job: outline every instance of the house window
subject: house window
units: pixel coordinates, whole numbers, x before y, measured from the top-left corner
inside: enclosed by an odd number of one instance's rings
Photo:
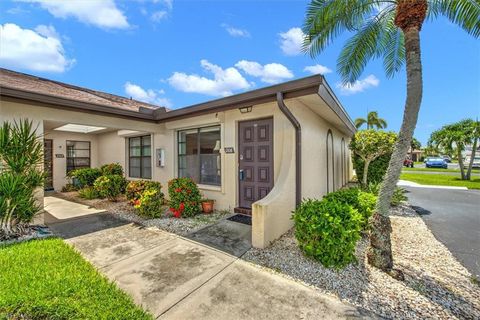
[[[178,133],[178,177],[190,177],[197,183],[202,184],[219,186],[221,183],[220,138],[220,126],[209,127],[180,131]]]
[[[68,173],[73,170],[83,168],[89,168],[91,164],[91,149],[89,141],[76,141],[66,140],[66,157],[67,165],[66,172]]]
[[[151,135],[145,135],[147,136],[133,137],[129,138],[129,177],[138,178],[151,179]]]

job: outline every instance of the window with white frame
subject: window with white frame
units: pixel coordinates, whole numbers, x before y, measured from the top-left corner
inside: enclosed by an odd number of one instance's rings
[[[129,160],[129,177],[136,178],[151,179],[152,174],[151,161],[151,138],[150,134],[145,136],[133,137],[128,138]]]
[[[178,177],[189,177],[199,184],[221,186],[221,161],[220,156],[221,142],[220,126],[207,127],[178,131]]]

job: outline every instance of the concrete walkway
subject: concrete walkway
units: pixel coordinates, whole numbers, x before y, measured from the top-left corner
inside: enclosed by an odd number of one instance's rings
[[[74,246],[103,273],[134,298],[135,302],[151,312],[157,319],[325,319],[370,318],[375,317],[362,310],[296,282],[264,270],[230,255],[194,241],[155,229],[147,229],[120,221],[113,214],[101,213],[51,224],[50,228]]]
[[[50,214],[57,222],[74,218],[84,217],[85,216],[102,212],[106,210],[101,210],[81,204],[65,200],[57,197],[51,196],[45,196],[44,199],[44,210]]]

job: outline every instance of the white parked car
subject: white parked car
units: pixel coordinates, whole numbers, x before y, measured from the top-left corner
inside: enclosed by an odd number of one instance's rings
[[[472,168],[480,168],[480,156],[475,156],[475,157],[473,161]],[[464,161],[464,164],[467,168],[468,166],[471,158],[470,157],[466,157]]]

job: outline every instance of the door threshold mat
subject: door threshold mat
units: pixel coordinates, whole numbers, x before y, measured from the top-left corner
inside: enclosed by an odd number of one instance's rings
[[[252,223],[251,216],[241,214],[237,214],[229,218],[227,218],[227,220],[236,222],[248,225],[250,225],[251,227]]]

